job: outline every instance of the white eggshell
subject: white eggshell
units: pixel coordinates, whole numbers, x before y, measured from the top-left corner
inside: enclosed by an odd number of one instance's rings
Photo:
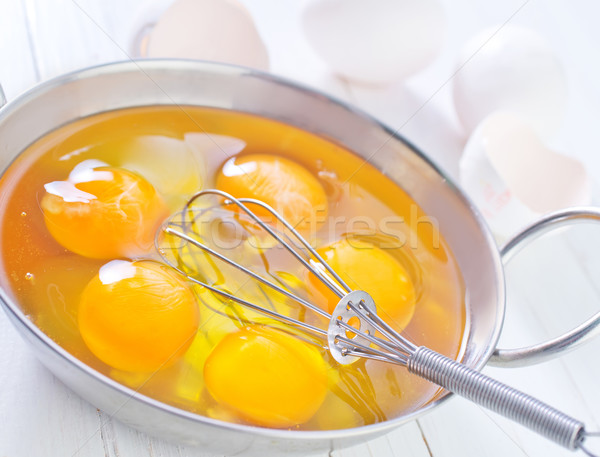
[[[146,2],[142,2],[137,10],[132,16],[130,23],[129,35],[128,42],[130,55],[135,58],[143,57],[147,57],[148,53],[147,49],[149,34],[155,25],[158,19],[172,3],[172,0],[149,0]]]
[[[583,165],[578,161],[550,150],[541,142],[535,130],[522,118],[507,112],[496,112],[487,117],[475,130],[468,141],[459,165],[461,185],[481,211],[495,234],[502,239],[507,237],[526,224],[532,222],[542,214],[566,207],[589,204],[591,199],[591,186],[589,178]]]
[[[168,57],[207,60],[230,63],[267,71],[269,65],[267,52],[250,15],[243,5],[234,0],[176,0],[160,17],[149,36],[147,48],[147,57]]]
[[[442,45],[445,29],[445,14],[438,0],[313,0],[306,7],[303,13],[303,26],[307,38],[316,53],[327,62],[336,73],[353,80],[378,84],[389,83],[406,77],[422,69],[436,56]]]
[[[559,127],[564,115],[567,99],[567,88],[564,70],[552,49],[540,35],[528,29],[507,24],[496,33],[497,27],[486,30],[469,41],[462,49],[458,65],[458,71],[453,80],[454,101],[457,114],[467,131],[471,132],[487,115],[497,110],[511,111],[526,119],[540,134],[547,135],[553,132]]]

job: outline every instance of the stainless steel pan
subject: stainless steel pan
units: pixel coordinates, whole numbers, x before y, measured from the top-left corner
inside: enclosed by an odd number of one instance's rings
[[[0,169],[4,170],[18,154],[36,139],[62,125],[96,113],[121,108],[151,105],[200,105],[246,112],[278,120],[317,134],[341,144],[366,159],[405,189],[428,214],[436,218],[442,233],[456,257],[468,291],[467,324],[461,362],[478,370],[489,361],[499,364],[524,364],[536,362],[573,347],[600,332],[600,313],[561,338],[532,347],[508,351],[495,348],[502,328],[505,305],[503,258],[507,259],[528,241],[552,227],[582,220],[600,221],[600,212],[589,209],[575,209],[551,215],[518,235],[500,252],[480,214],[452,181],[411,144],[368,115],[318,92],[270,75],[242,68],[205,62],[172,60],[149,60],[111,64],[77,71],[41,84],[0,109]],[[206,450],[229,454],[245,453],[259,455],[289,453],[306,454],[313,451],[327,451],[333,446],[347,446],[379,436],[434,409],[450,395],[444,395],[419,410],[382,423],[346,430],[309,432],[273,430],[221,422],[184,411],[139,394],[90,368],[69,354],[37,328],[23,313],[8,289],[3,287],[0,291],[0,298],[7,315],[43,364],[67,385],[90,402],[123,422],[146,432],[183,443],[202,446]]]

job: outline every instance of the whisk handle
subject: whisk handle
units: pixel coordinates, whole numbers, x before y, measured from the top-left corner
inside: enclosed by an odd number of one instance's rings
[[[407,366],[409,371],[442,387],[521,424],[557,443],[569,449],[574,450],[580,447],[585,435],[583,423],[530,396],[425,347],[419,347],[409,360]]]

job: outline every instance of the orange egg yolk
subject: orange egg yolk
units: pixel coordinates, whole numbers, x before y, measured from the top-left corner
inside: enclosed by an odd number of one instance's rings
[[[155,233],[161,223],[168,215],[168,210],[163,201],[150,183],[140,176],[124,169],[101,166],[96,168],[76,167],[67,181],[59,181],[45,184],[46,192],[41,201],[46,226],[55,240],[69,250],[86,257],[101,258],[137,257],[150,251],[153,247]]]
[[[328,381],[327,366],[318,350],[307,343],[279,330],[268,327],[254,325],[239,330],[224,337],[209,355],[204,367],[204,375],[207,389],[217,401],[226,405],[238,413],[242,418],[255,425],[277,428],[285,428],[304,423],[314,415],[325,399]]]
[[[375,301],[378,315],[399,331],[406,327],[414,314],[416,298],[415,289],[409,273],[399,261],[387,252],[367,242],[353,239],[343,239],[328,246],[316,250],[350,288],[354,290],[362,290],[370,294]],[[339,300],[323,283],[311,274],[308,279],[316,290],[317,300],[328,312],[332,313]]]
[[[238,198],[252,198],[260,200],[269,205],[282,215],[292,225],[299,229],[307,229],[323,223],[327,217],[328,207],[327,197],[323,187],[316,177],[308,170],[294,161],[278,156],[263,154],[253,154],[233,158],[227,161],[217,176],[216,187]],[[258,208],[250,208],[262,216],[267,214]]]
[[[188,285],[170,267],[151,261],[141,261],[133,262],[114,260],[103,266],[82,292],[78,312],[79,329],[84,341],[93,354],[107,364],[120,370],[135,372],[152,372],[172,362],[182,355],[191,343],[199,326],[199,310],[194,294]]]

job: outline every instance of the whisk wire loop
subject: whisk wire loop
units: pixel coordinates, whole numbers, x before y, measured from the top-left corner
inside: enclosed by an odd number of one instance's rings
[[[223,191],[215,189],[206,189],[195,194],[188,202],[185,209],[189,210],[197,199],[207,195],[218,195],[226,199],[224,205],[233,204],[241,209],[256,223],[277,241],[312,273],[320,279],[324,276],[319,271],[298,253],[298,250],[295,249],[279,235],[266,223],[245,205],[245,203],[253,204],[263,208],[278,220],[309,252],[319,263],[325,267],[327,271],[341,287],[335,287],[332,282],[323,281],[340,299],[352,290],[307,241],[300,234],[295,228],[276,211],[268,205],[258,199],[242,198],[238,199]]]
[[[180,231],[167,226],[165,229],[165,233],[178,237],[190,243],[196,247],[209,254],[214,256],[220,260],[240,270],[259,282],[294,300],[300,304],[329,319],[330,315],[315,305],[270,281],[257,274],[251,270],[223,255],[196,239]]]
[[[387,337],[396,346],[409,354],[413,353],[417,348],[417,346],[409,341],[382,319],[375,313],[366,308],[362,300],[358,305],[358,306],[351,302],[348,302],[348,307],[372,325],[381,333]],[[378,338],[379,344],[384,343],[384,340]]]
[[[209,290],[227,299],[272,318],[276,319],[313,333],[319,336],[327,336],[327,332],[324,330],[280,313],[255,304],[254,303],[227,292],[217,287],[215,287],[190,275],[166,259],[166,260],[170,267],[187,277],[188,280]]]
[[[380,356],[387,360],[394,361],[404,366],[408,360],[408,356],[390,344],[379,338],[373,336],[368,333],[361,332],[359,331],[354,338],[350,338],[342,336],[337,336],[336,340],[347,345],[341,348],[342,355],[363,355],[371,353]],[[357,340],[357,338],[363,339],[380,347],[390,352],[388,353],[381,351],[371,346],[361,344]],[[348,324],[343,322],[339,322],[338,325],[343,328],[352,333],[356,332],[355,328]],[[358,354],[351,354],[355,352]]]

